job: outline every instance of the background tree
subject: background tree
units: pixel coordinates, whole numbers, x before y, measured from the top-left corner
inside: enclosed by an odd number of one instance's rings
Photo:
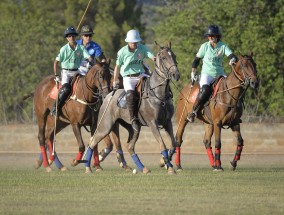
[[[220,0],[166,0],[107,0],[92,0],[80,27],[87,24],[93,26],[95,31],[94,40],[102,46],[106,56],[112,58],[112,65],[114,65],[117,51],[126,44],[124,40],[127,31],[132,28],[139,30],[144,43],[152,47],[155,40],[162,45],[172,40],[173,49],[176,54],[181,74],[181,80],[176,86],[172,86],[175,98],[183,86],[188,83],[192,62],[197,51],[201,44],[206,41],[203,37],[206,27],[213,23],[221,26],[223,35],[222,40],[230,46],[236,54],[241,53],[247,55],[250,51],[254,52],[260,79],[260,89],[256,92],[248,89],[245,101],[246,105],[245,116],[257,116],[263,119],[274,118],[284,118],[284,87],[284,52],[284,24],[283,20],[284,14],[284,0],[240,0],[236,1]],[[0,5],[1,10],[0,17],[0,41],[1,45],[0,58],[0,123],[23,122],[33,118],[33,105],[32,100],[23,101],[23,97],[33,91],[41,79],[45,76],[53,73],[53,61],[59,50],[66,42],[63,33],[67,26],[73,25],[76,29],[90,0],[64,0],[60,1],[54,0],[1,0]],[[224,60],[225,71],[229,72],[228,59]]]

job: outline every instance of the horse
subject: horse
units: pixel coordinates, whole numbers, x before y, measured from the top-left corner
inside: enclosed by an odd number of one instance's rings
[[[82,138],[81,131],[81,126],[90,126],[91,134],[92,136],[96,128],[98,113],[100,107],[103,99],[110,91],[110,85],[111,75],[109,69],[110,60],[109,62],[103,63],[97,62],[89,71],[86,75],[78,77],[74,82],[76,82],[73,86],[73,93],[62,109],[62,115],[60,115],[56,122],[54,117],[50,115],[50,110],[57,96],[57,92],[54,93],[56,86],[53,75],[48,76],[41,81],[36,88],[34,94],[34,108],[37,119],[39,131],[38,132],[38,137],[41,150],[41,154],[40,158],[36,163],[35,168],[39,168],[42,163],[48,172],[51,171],[50,165],[54,160],[56,165],[59,169],[65,170],[64,166],[60,162],[56,153],[53,147],[54,136],[70,124],[76,137],[79,148],[79,151],[76,157],[71,164],[76,167],[85,150],[85,146]],[[109,136],[106,136],[104,140],[108,145],[111,140]],[[50,155],[47,161],[46,145],[48,146]],[[99,163],[96,159],[95,164],[98,169],[100,169]],[[96,158],[98,154],[94,153],[94,157]],[[54,152],[52,156],[51,152]]]
[[[205,146],[210,163],[214,171],[223,171],[221,164],[221,129],[226,127],[232,130],[237,142],[237,149],[233,161],[230,162],[233,170],[235,170],[237,166],[237,161],[240,159],[244,143],[240,129],[241,118],[243,110],[243,102],[245,93],[248,87],[254,89],[258,89],[258,81],[256,64],[252,57],[253,57],[253,52],[249,55],[240,55],[239,60],[236,64],[232,66],[232,70],[227,77],[222,77],[213,84],[214,93],[209,100],[204,106],[202,110],[198,112],[197,117],[200,121],[204,122],[205,132],[203,142]],[[180,158],[180,151],[183,140],[182,137],[186,126],[188,122],[186,119],[188,113],[192,111],[192,108],[200,87],[198,83],[193,84],[191,83],[183,88],[178,98],[176,113],[177,132],[175,137],[177,142],[175,163],[178,170],[182,170]],[[215,139],[215,158],[213,155],[211,144],[211,138],[214,132]]]
[[[174,107],[169,83],[171,80],[178,81],[180,76],[175,55],[171,49],[171,43],[168,43],[164,48],[156,43],[158,50],[155,63],[155,69],[150,77],[145,78],[140,95],[139,106],[139,119],[142,126],[149,126],[153,134],[160,146],[161,152],[164,158],[166,165],[168,174],[176,174],[170,161],[176,147],[171,119],[174,113]],[[139,136],[140,131],[134,131],[131,125],[129,113],[127,107],[124,108],[118,107],[117,103],[122,94],[126,92],[122,89],[119,89],[114,93],[109,94],[104,100],[99,113],[99,120],[95,133],[91,139],[88,149],[82,158],[88,162],[85,165],[86,169],[86,173],[91,173],[90,162],[94,147],[107,135],[112,131],[117,133],[118,129],[118,126],[121,125],[129,131],[128,145],[127,149],[139,171],[146,174],[151,171],[143,165],[135,151],[135,144]],[[171,147],[168,153],[165,142],[160,132],[159,128],[164,128],[169,142],[171,142]]]

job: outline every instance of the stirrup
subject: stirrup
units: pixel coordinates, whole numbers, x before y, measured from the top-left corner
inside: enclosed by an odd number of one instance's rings
[[[191,123],[193,123],[195,119],[196,115],[196,113],[194,111],[192,112],[187,116],[187,120]]]

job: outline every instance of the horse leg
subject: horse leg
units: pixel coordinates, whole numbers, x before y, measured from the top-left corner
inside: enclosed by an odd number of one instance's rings
[[[219,124],[214,124],[214,128],[215,142],[215,156],[214,163],[215,161],[214,171],[223,171],[223,168],[221,166],[221,128]]]
[[[242,137],[241,134],[240,129],[240,125],[238,124],[234,126],[233,125],[232,130],[237,141],[237,147],[235,155],[233,161],[230,162],[232,166],[232,170],[235,170],[237,166],[237,161],[240,160],[241,155],[243,147],[243,142],[244,142]]]
[[[46,147],[45,140],[45,128],[46,124],[47,116],[43,116],[45,117],[38,117],[38,125],[39,129],[38,134],[38,138],[40,146],[41,153],[43,162],[42,163],[45,168],[47,172],[51,172],[52,170],[49,165],[47,157]],[[37,161],[38,166],[41,162],[39,161]],[[36,164],[35,167],[36,169]]]
[[[214,158],[211,145],[211,140],[213,133],[213,125],[207,124],[205,124],[205,133],[204,137],[203,142],[205,146],[209,160],[211,166],[214,167]]]
[[[173,166],[171,163],[166,146],[166,145],[162,137],[158,127],[156,123],[152,121],[151,120],[151,124],[150,122],[149,125],[151,129],[154,136],[158,142],[160,146],[161,153],[163,157],[164,161],[168,174],[176,174],[175,169],[174,171]],[[167,132],[168,132],[173,129],[172,128],[172,127],[168,125],[167,128]],[[175,147],[175,142],[173,139],[173,135],[172,136],[172,140],[173,140],[172,145],[172,147]]]
[[[183,141],[182,138],[184,131],[185,128],[188,122],[188,121],[184,119],[186,119],[186,113],[183,120],[182,118],[181,121],[177,129],[176,138],[176,151],[175,164],[177,168],[177,171],[181,171],[183,170],[181,164],[181,146]]]
[[[79,162],[78,161],[82,159],[83,154],[85,150],[85,146],[82,138],[81,131],[81,126],[78,125],[80,124],[72,124],[73,134],[74,132],[79,148],[79,150],[77,155],[76,158],[72,160],[71,165],[73,166],[77,166]]]
[[[99,153],[98,158],[99,156],[99,162],[100,162],[104,161],[107,156],[108,156],[113,149],[113,145],[109,135],[107,135],[104,139],[104,140],[106,147],[107,148],[101,149],[103,150]]]
[[[119,124],[116,123],[113,128],[112,132],[112,136],[116,149],[116,153],[118,162],[120,166],[121,167],[127,171],[131,170],[131,167],[128,166],[124,157],[124,154],[121,145],[120,137],[119,132]],[[111,145],[114,145],[111,143],[110,141]]]

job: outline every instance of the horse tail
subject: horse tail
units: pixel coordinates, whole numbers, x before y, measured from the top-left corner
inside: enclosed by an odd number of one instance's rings
[[[22,101],[26,101],[25,100],[34,96],[34,92],[30,92],[29,94],[25,95],[22,97]]]

